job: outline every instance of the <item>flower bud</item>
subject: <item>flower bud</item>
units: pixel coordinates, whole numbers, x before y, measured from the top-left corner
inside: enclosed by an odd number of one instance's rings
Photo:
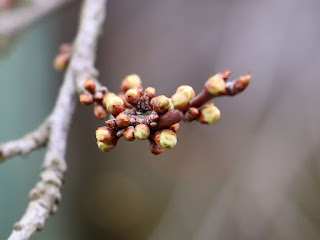
[[[150,141],[150,150],[154,155],[158,155],[164,152],[164,149],[153,141]]]
[[[102,92],[98,91],[94,93],[94,98],[96,102],[102,102],[104,94]]]
[[[116,137],[116,133],[112,130],[109,128],[105,126],[103,127],[99,127],[96,131],[96,137],[97,141],[101,142],[105,142],[105,143],[109,142],[109,143],[114,141],[112,140]]]
[[[178,123],[176,123],[170,126],[170,130],[172,130],[174,132],[178,132],[180,128],[180,124]]]
[[[156,95],[156,89],[151,87],[149,87],[145,89],[144,92],[148,97],[150,99],[154,98]]]
[[[176,92],[179,92],[185,95],[188,99],[188,101],[190,101],[195,97],[195,93],[192,87],[187,85],[183,85],[179,87]]]
[[[109,112],[114,116],[116,117],[118,114],[125,111],[125,106],[123,100],[118,96],[108,97],[106,104],[106,107],[108,111]]]
[[[79,94],[79,99],[82,104],[87,106],[92,104],[94,103],[94,99],[92,95],[86,94],[81,94],[80,96]]]
[[[109,93],[104,94],[102,101],[103,105],[106,106],[106,104],[109,98],[112,97],[116,96],[117,95],[111,92],[107,92]]]
[[[199,117],[197,120],[202,123],[211,125],[215,123],[219,120],[220,116],[220,111],[212,102],[211,104],[204,106],[202,110],[201,108],[201,112]]]
[[[138,140],[145,140],[149,138],[150,134],[150,129],[147,125],[143,124],[138,124],[135,128],[134,133],[134,137]]]
[[[173,104],[175,109],[177,109],[181,111],[185,111],[188,107],[189,105],[189,101],[187,96],[180,92],[176,92],[173,96],[172,94],[171,100]]]
[[[125,98],[128,103],[134,106],[136,106],[139,101],[141,97],[141,92],[136,89],[131,89],[127,90],[127,91],[125,95]]]
[[[103,119],[107,117],[107,111],[105,109],[101,104],[97,104],[94,108],[94,113],[95,117],[99,119]]]
[[[131,74],[124,78],[122,83],[121,86],[120,90],[121,92],[125,92],[130,89],[141,85],[141,80],[139,76],[135,74]]]
[[[71,54],[67,52],[63,53],[58,54],[54,60],[54,61],[53,65],[56,70],[60,71],[64,70],[68,67],[69,61],[70,63]]]
[[[116,144],[117,143],[108,143],[97,141],[97,144],[100,150],[104,152],[108,152],[113,149],[115,148]]]
[[[132,126],[127,127],[124,131],[123,134],[124,139],[128,141],[132,141],[135,140],[134,131],[135,133],[135,128]]]
[[[232,96],[238,93],[243,91],[249,84],[251,80],[252,76],[251,73],[249,73],[245,75],[240,77],[237,79],[231,82],[228,82],[227,85],[228,95],[230,95]]]
[[[226,84],[224,79],[222,75],[218,73],[210,78],[209,78],[205,84],[205,85],[207,89],[210,94],[215,95],[224,94],[226,91]]]
[[[85,80],[84,84],[84,88],[89,92],[92,94],[94,94],[95,93],[96,85],[95,81],[93,79],[89,79],[89,78]]]
[[[130,118],[123,112],[119,114],[118,114],[115,121],[116,121],[117,126],[120,128],[125,128],[129,126],[130,124]]]
[[[151,103],[153,110],[158,113],[163,113],[167,112],[170,107],[170,99],[163,95],[162,95],[152,98]]]
[[[106,121],[105,120],[106,125],[111,129],[116,130],[117,127],[115,119],[111,119]]]
[[[192,107],[190,108],[189,108],[185,114],[185,121],[190,122],[197,118],[200,114],[200,112],[198,108]]]
[[[171,130],[167,129],[163,129],[156,132],[154,139],[157,144],[163,148],[167,148],[169,149],[174,147],[177,143],[177,138],[175,133]]]

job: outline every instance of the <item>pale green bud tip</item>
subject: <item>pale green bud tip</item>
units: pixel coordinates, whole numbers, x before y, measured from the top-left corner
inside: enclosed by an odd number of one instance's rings
[[[115,149],[115,144],[111,144],[98,141],[97,144],[100,150],[104,152],[107,152],[113,149],[114,147]]]
[[[141,80],[139,76],[135,74],[131,74],[131,75],[126,76],[123,81],[121,86],[121,90],[123,91],[127,91],[127,90],[141,85]]]
[[[192,87],[187,85],[183,85],[179,87],[176,92],[179,92],[185,95],[188,99],[190,101],[195,97],[195,93]]]
[[[202,123],[211,125],[215,123],[219,120],[220,116],[220,111],[212,102],[211,104],[204,106],[204,107],[201,111],[201,113],[198,119],[198,121]]]
[[[120,113],[124,111],[125,111],[125,106],[123,100],[118,96],[112,96],[108,98],[106,103],[106,107],[109,113],[110,112],[113,116],[117,116]]]
[[[174,147],[177,143],[177,139],[176,135],[173,131],[168,129],[158,131],[155,135],[155,140],[157,144],[163,148],[167,148],[169,149]]]
[[[170,103],[169,98],[163,95],[158,96],[153,98],[152,99],[151,103],[154,111],[158,113],[165,113],[170,107]]]
[[[169,99],[169,109],[172,110],[174,109],[174,106],[171,99]]]
[[[189,101],[187,96],[180,92],[176,92],[171,98],[172,103],[174,106],[174,108],[179,110],[183,111],[187,109],[189,105]]]
[[[150,129],[147,125],[143,124],[139,124],[135,127],[134,134],[135,139],[140,140],[145,140],[149,138],[150,134]]]
[[[226,84],[224,80],[222,75],[221,74],[217,74],[208,79],[205,85],[209,93],[214,95],[217,94],[225,93],[226,91]]]

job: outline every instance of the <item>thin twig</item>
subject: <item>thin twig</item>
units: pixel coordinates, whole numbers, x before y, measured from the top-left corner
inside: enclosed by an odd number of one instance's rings
[[[2,145],[0,143],[0,163],[9,158],[19,155],[25,156],[34,150],[40,148],[45,145],[48,139],[50,126],[49,125],[49,121],[45,121],[39,128],[34,131],[30,133],[19,139],[8,142]]]
[[[74,44],[73,55],[65,76],[55,107],[49,119],[51,129],[49,137],[48,146],[43,165],[43,169],[41,173],[41,179],[30,193],[31,200],[25,214],[19,222],[15,224],[14,229],[8,240],[22,240],[29,239],[35,231],[43,228],[45,221],[50,213],[56,212],[58,203],[61,197],[60,188],[61,190],[63,175],[66,170],[65,153],[68,130],[76,102],[75,93],[76,95],[76,87],[85,79],[89,77],[95,77],[97,72],[94,67],[94,63],[96,56],[96,48],[97,42],[105,16],[107,0],[85,0],[80,14],[81,18],[80,26]]]

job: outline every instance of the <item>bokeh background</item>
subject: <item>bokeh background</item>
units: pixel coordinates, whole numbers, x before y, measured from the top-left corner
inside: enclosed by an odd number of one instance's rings
[[[104,122],[94,119],[91,108],[78,106],[70,132],[67,159],[69,168],[63,190],[63,201],[56,215],[49,218],[43,231],[35,235],[33,239],[59,240],[88,239],[136,240],[239,240],[315,240],[320,238],[320,167],[319,163],[320,125],[319,96],[320,82],[320,20],[318,0],[131,0],[110,0],[107,19],[99,45],[97,66],[100,71],[100,81],[113,91],[117,91],[122,77],[135,72],[140,75],[145,86],[155,86],[158,93],[170,96],[182,84],[191,84],[198,93],[209,76],[222,70],[232,69],[234,78],[251,70],[254,80],[245,92],[233,98],[219,98],[214,101],[223,114],[220,120],[215,126],[207,126],[197,123],[181,124],[177,146],[159,156],[153,156],[149,151],[147,142],[126,142],[122,139],[112,152],[101,153],[96,146],[94,130]],[[0,60],[0,138],[2,142],[17,138],[38,126],[51,111],[63,76],[52,68],[52,61],[61,42],[71,42],[76,32],[80,1],[75,2],[20,35]],[[39,171],[44,153],[43,149],[33,153],[24,159],[18,157],[0,165],[0,239],[7,239],[13,225],[22,215],[27,205],[29,191],[39,178]]]

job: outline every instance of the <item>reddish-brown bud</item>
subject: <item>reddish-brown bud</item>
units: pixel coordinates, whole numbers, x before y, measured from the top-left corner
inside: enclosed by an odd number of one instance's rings
[[[84,88],[89,92],[92,94],[94,94],[96,89],[96,84],[94,80],[93,79],[89,79],[89,78],[85,80],[84,84]]]
[[[176,92],[171,98],[172,104],[173,104],[175,109],[177,109],[181,111],[185,111],[189,106],[189,102],[188,97],[184,94],[180,92]]]
[[[192,107],[190,108],[189,108],[185,114],[185,120],[188,121],[192,121],[198,117],[200,113],[199,109],[197,108]]]
[[[219,73],[209,78],[205,84],[205,86],[208,91],[211,95],[218,95],[225,94],[226,90],[226,84],[222,74],[220,73]]]
[[[228,95],[230,95],[232,96],[238,93],[243,91],[248,86],[250,82],[252,77],[251,73],[249,73],[245,75],[240,77],[237,79],[231,82],[228,82],[227,85],[227,89]]]
[[[123,134],[124,139],[128,141],[132,141],[136,139],[135,138],[134,134],[135,128],[132,126],[127,127],[124,131]]]
[[[104,126],[105,127],[99,127],[96,131],[96,137],[97,141],[102,142],[108,143],[113,142],[115,137],[116,137],[116,133],[108,127]]]
[[[116,123],[115,119],[113,119],[105,121],[106,125],[110,128],[114,130],[115,130],[117,126]]]
[[[149,138],[150,134],[150,129],[147,125],[143,124],[139,124],[135,127],[134,134],[135,139],[140,140],[145,140]]]
[[[171,125],[170,130],[175,131],[173,132],[178,132],[180,128],[180,124],[178,123]]]
[[[163,148],[169,148],[169,149],[174,147],[177,143],[177,138],[175,133],[171,130],[167,129],[163,129],[156,132],[154,139],[157,144]]]
[[[98,105],[95,105],[94,109],[94,113],[95,117],[99,119],[103,119],[107,117],[107,112],[104,107],[100,104],[96,104]]]
[[[204,106],[201,110],[201,112],[199,117],[197,120],[202,123],[211,125],[215,123],[219,120],[220,116],[220,112],[218,108],[212,103],[211,104]]]
[[[156,95],[156,89],[151,87],[149,87],[145,89],[144,92],[148,97],[150,99],[154,98]]]
[[[126,95],[125,93],[125,98],[128,103],[134,106],[136,106],[139,101],[141,97],[141,92],[139,90],[132,88],[134,89],[131,89],[127,90]]]
[[[124,78],[122,83],[121,86],[120,90],[121,92],[125,92],[130,89],[141,85],[141,80],[139,76],[135,74],[131,74]]]
[[[119,128],[125,128],[129,126],[130,124],[130,118],[123,112],[119,114],[118,114],[116,118],[116,123]]]
[[[53,65],[56,70],[61,71],[66,69],[67,68],[71,58],[71,54],[67,52],[63,53],[58,54],[56,57],[55,57]]]
[[[108,111],[109,112],[114,116],[116,117],[118,114],[125,111],[125,106],[123,100],[118,96],[108,97],[106,104],[106,107]]]
[[[158,113],[163,113],[167,112],[170,107],[170,99],[163,95],[162,95],[152,98],[151,103],[153,110]]]
[[[192,87],[187,85],[183,85],[179,87],[176,92],[179,93],[177,92],[184,94],[188,99],[188,101],[190,101],[195,97],[195,93]]]
[[[232,70],[227,70],[221,73],[222,76],[225,81],[228,79],[232,72],[230,71]]]
[[[158,155],[164,152],[164,149],[153,141],[150,141],[150,150],[154,155]]]
[[[79,99],[82,104],[87,106],[92,104],[94,103],[94,99],[92,95],[86,94],[81,94],[80,96],[79,94]]]

